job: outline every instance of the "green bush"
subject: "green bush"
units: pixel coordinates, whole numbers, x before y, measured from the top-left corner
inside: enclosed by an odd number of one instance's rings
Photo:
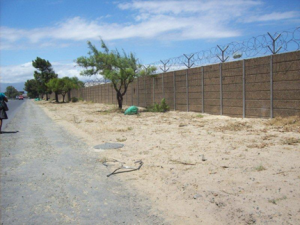
[[[160,104],[156,103],[154,105],[147,108],[147,111],[152,112],[165,112],[170,110],[170,108],[166,103],[165,98],[162,99]]]
[[[72,97],[71,100],[71,102],[78,102],[78,98],[76,97]]]
[[[164,97],[161,101],[161,103],[159,107],[161,111],[161,112],[165,112],[170,110],[170,108],[166,103],[165,99]]]

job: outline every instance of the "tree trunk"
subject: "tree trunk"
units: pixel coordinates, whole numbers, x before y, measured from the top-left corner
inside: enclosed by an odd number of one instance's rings
[[[58,94],[59,93],[55,92],[55,99],[57,103],[59,102],[58,99]]]
[[[63,98],[63,104],[65,101],[65,94],[62,94]]]
[[[122,109],[123,96],[122,95],[118,90],[117,94],[117,98],[119,109]]]
[[[71,91],[68,91],[68,102],[72,101],[71,100]]]

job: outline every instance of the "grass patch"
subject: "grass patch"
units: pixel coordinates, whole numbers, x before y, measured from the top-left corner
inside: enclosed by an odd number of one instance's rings
[[[266,170],[266,168],[264,166],[260,165],[254,168],[254,169],[259,172],[262,171]]]
[[[233,122],[219,128],[218,129],[218,130],[223,131],[239,131],[251,128],[252,126],[249,125],[245,123],[237,122]]]
[[[284,200],[288,198],[285,196],[281,197],[283,198],[271,199],[267,201],[273,204],[277,205],[278,202]]]
[[[283,117],[278,117],[271,119],[266,122],[266,125],[269,126],[279,127],[283,128],[284,131],[291,132],[300,132],[300,116],[290,116],[292,117],[281,118]]]
[[[117,108],[119,107],[112,107],[111,109],[103,110],[96,111],[96,112],[101,114],[102,115],[107,115],[113,113],[124,113],[124,110],[122,109]]]
[[[263,137],[262,140],[275,140],[273,139],[278,138],[278,135],[267,135]]]
[[[133,129],[133,127],[129,127],[125,128],[119,128],[114,131],[118,132],[123,132],[132,131]]]
[[[256,148],[261,149],[269,146],[269,144],[267,143],[261,143],[259,144],[252,144],[245,146],[248,148]]]
[[[116,140],[119,142],[124,142],[128,139],[126,138],[117,138]]]
[[[205,117],[201,114],[199,114],[195,116],[197,117],[195,118],[201,118]]]
[[[282,143],[286,145],[295,145],[300,143],[300,138],[286,138],[288,139],[284,139]]]

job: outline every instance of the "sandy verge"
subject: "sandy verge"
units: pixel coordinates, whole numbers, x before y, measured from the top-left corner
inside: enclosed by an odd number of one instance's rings
[[[42,101],[38,103],[52,119],[89,144],[92,151],[96,151],[93,146],[109,142],[124,143],[124,147],[117,150],[99,151],[99,162],[108,165],[108,173],[119,167],[121,161],[127,166],[134,167],[137,160],[142,160],[144,164],[140,170],[133,172],[115,175],[123,179],[125,184],[134,187],[143,195],[151,200],[155,208],[164,212],[165,220],[173,224],[300,224],[300,117],[292,117],[285,119],[244,119],[195,113],[178,112],[156,113],[143,112],[138,115],[126,116],[114,110],[116,106],[85,102],[62,104],[56,104]]]

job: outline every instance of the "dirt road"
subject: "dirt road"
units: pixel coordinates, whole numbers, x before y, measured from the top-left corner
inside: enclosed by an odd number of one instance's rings
[[[47,117],[41,109],[31,101],[27,101],[22,105],[20,110],[7,126],[7,130],[18,130],[18,133],[8,133],[0,135],[1,165],[1,224],[164,224],[158,213],[153,211],[146,200],[139,197],[134,190],[123,187],[118,177],[114,176],[107,178],[107,170],[102,164],[98,162],[95,153],[84,142],[73,137]]]

